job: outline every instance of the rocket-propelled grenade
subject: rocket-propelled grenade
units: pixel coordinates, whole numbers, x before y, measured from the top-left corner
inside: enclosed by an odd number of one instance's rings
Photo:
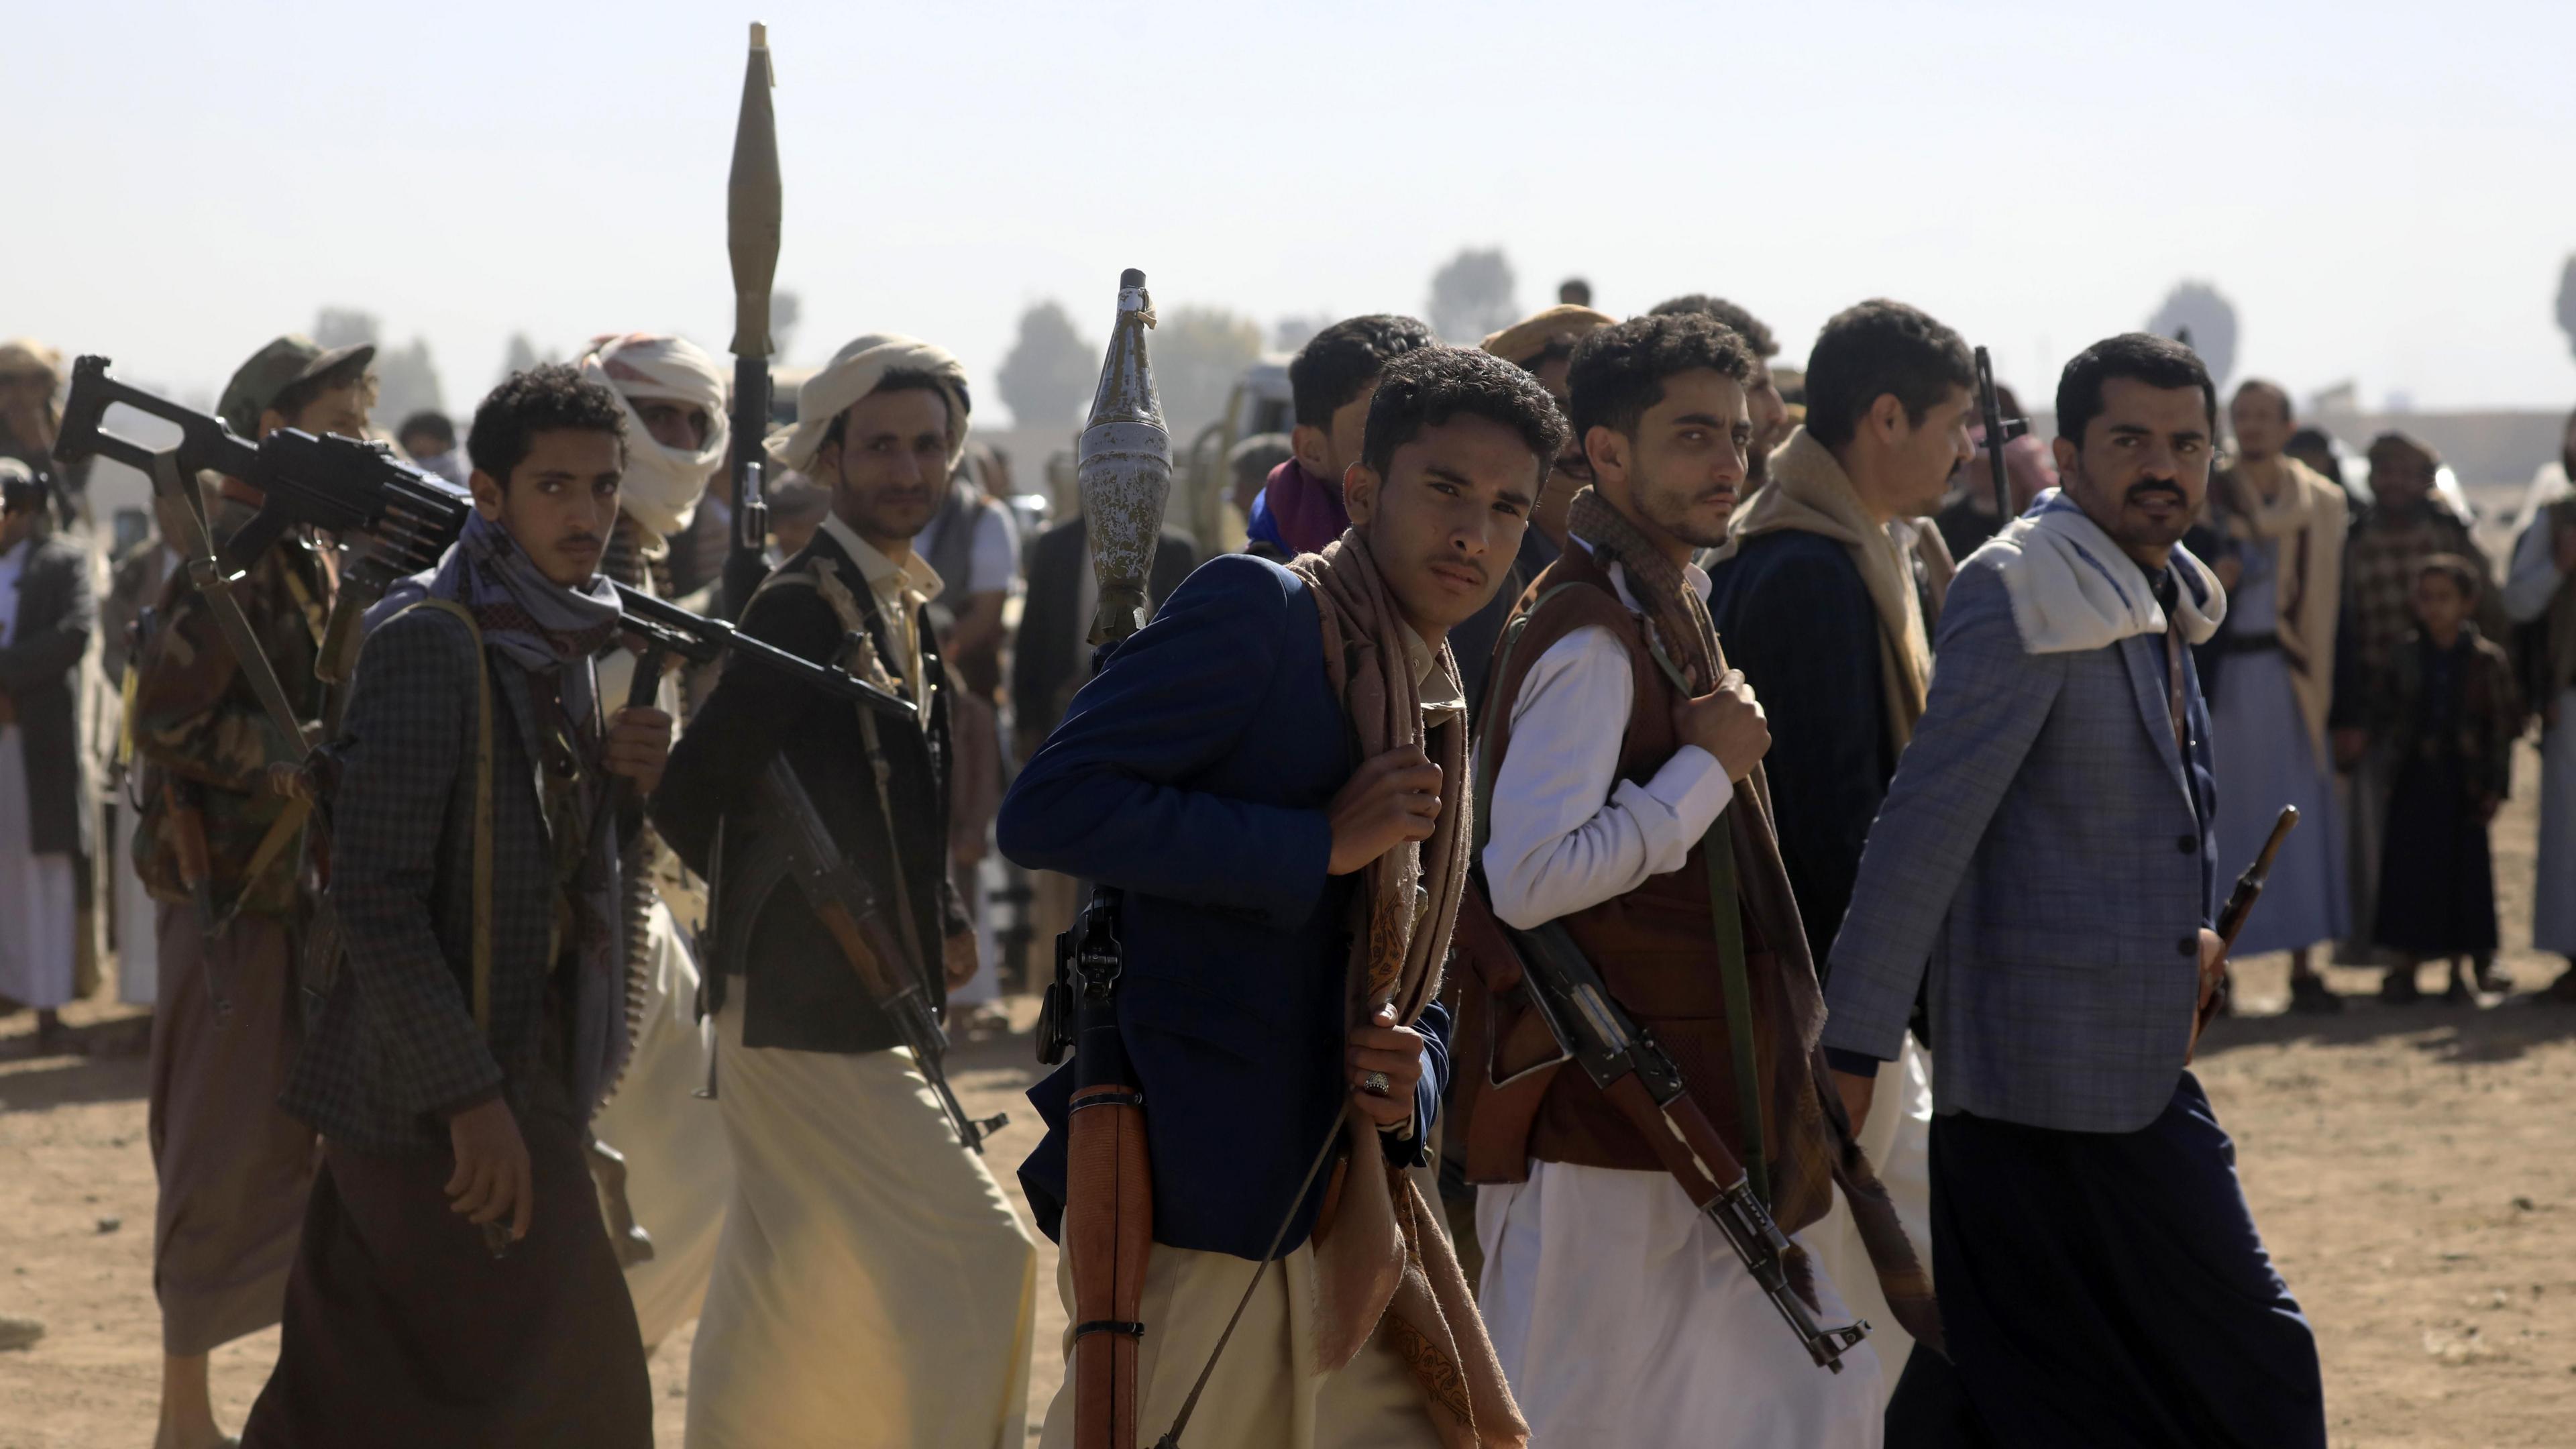
[[[782,229],[783,203],[772,92],[774,77],[764,24],[752,26],[727,194],[728,249],[735,294],[735,328],[730,348],[736,360],[733,391],[732,536],[723,573],[723,613],[735,618],[766,572],[767,516],[764,440],[771,403],[772,293]]]
[[[1142,271],[1130,268],[1122,272],[1116,316],[1090,418],[1079,444],[1077,480],[1100,597],[1089,640],[1095,647],[1116,643],[1139,630],[1146,620],[1146,582],[1165,513],[1172,473],[1170,437],[1159,406],[1148,359],[1146,333],[1156,322]]]

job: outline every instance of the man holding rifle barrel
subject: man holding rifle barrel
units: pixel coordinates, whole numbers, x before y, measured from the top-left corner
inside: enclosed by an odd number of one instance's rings
[[[601,698],[592,658],[619,635],[620,595],[598,571],[614,524],[628,444],[616,395],[552,365],[510,377],[477,410],[470,441],[474,510],[434,571],[398,582],[373,609],[341,734],[322,768],[333,821],[330,900],[346,955],[307,987],[322,1003],[282,1102],[326,1143],[288,1296],[280,1360],[245,1429],[246,1444],[645,1446],[652,1435],[649,1385],[635,1317],[587,1170],[584,1127],[625,1063],[630,1031],[617,865],[669,749],[670,717],[650,706],[619,708]]]
[[[1677,1165],[1663,1147],[1685,1125],[1710,1129],[1778,1230],[1793,1234],[1823,1217],[1836,1185],[1883,1208],[1812,1051],[1822,1005],[1759,767],[1771,740],[1761,705],[1718,648],[1693,550],[1722,543],[1747,471],[1753,355],[1739,334],[1703,314],[1642,316],[1586,336],[1570,359],[1571,414],[1597,481],[1571,502],[1568,550],[1533,583],[1498,652],[1479,749],[1492,804],[1481,861],[1495,917],[1532,946],[1554,941],[1589,964],[1625,1032],[1647,1041],[1689,1100],[1642,1115],[1558,1028],[1586,1021],[1547,1022],[1491,950],[1475,949],[1460,1040],[1479,1044],[1459,1113],[1477,1208],[1485,1265],[1481,1303],[1537,1444],[1877,1445],[1881,1367],[1818,1265],[1790,1241],[1746,1242],[1727,1218],[1749,1210],[1711,1195],[1732,1172],[1703,1149]],[[1927,1291],[1900,1235],[1871,1251],[1890,1303],[1913,1313]],[[1877,1212],[1864,1228],[1892,1231],[1892,1213]]]
[[[1963,565],[1946,599],[1928,703],[1878,812],[1834,946],[1823,1040],[1853,1117],[1865,1116],[1879,1062],[1893,1060],[1921,1000],[1938,1066],[1930,1147],[1932,1236],[1949,1355],[1913,1354],[1888,1413],[1891,1446],[2324,1446],[2319,1360],[2308,1324],[2264,1250],[2235,1174],[2233,1148],[2186,1063],[2225,948],[2216,924],[2209,720],[2190,653],[2223,619],[2227,601],[2214,575],[2178,543],[2205,500],[2215,442],[2215,387],[2198,357],[2171,340],[2133,333],[2095,344],[2068,363],[2057,388],[2055,458],[2064,482]]]
[[[692,1446],[764,1446],[827,1442],[990,1449],[1021,1443],[1035,1292],[1035,1247],[975,1147],[984,1127],[944,1110],[932,1049],[913,1035],[977,963],[974,934],[948,876],[949,683],[925,610],[942,583],[909,546],[941,501],[968,434],[964,368],[945,350],[902,336],[859,337],[802,387],[797,426],[769,440],[770,460],[831,489],[832,509],[811,544],[763,583],[743,613],[742,632],[811,660],[836,663],[910,705],[903,717],[830,700],[766,669],[730,667],[694,717],[652,810],[663,837],[716,892],[708,1001],[719,1025],[716,1082],[737,1176],[691,1366],[688,1433]],[[818,907],[807,887],[818,869],[853,870],[857,884]],[[796,813],[820,817],[824,860],[804,857]],[[791,803],[769,771],[785,762]]]

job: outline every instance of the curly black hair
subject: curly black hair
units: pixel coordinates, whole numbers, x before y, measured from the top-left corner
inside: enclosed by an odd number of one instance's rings
[[[617,395],[605,386],[585,381],[577,368],[563,364],[546,364],[510,375],[480,402],[474,414],[466,446],[474,467],[507,486],[511,473],[526,458],[538,433],[568,430],[604,432],[619,438],[622,458],[625,444],[624,409]]]
[[[1296,424],[1329,428],[1334,413],[1357,399],[1396,357],[1435,344],[1435,336],[1426,324],[1411,317],[1392,314],[1371,314],[1346,319],[1320,330],[1295,356],[1288,367]]]
[[[1845,309],[1826,322],[1812,351],[1805,377],[1807,432],[1830,448],[1849,443],[1879,397],[1893,394],[1904,408],[1910,425],[1920,424],[1925,414],[1954,388],[1975,388],[1975,371],[1970,349],[1958,333],[1911,305],[1875,298]]]
[[[1361,461],[1382,476],[1388,471],[1394,452],[1427,429],[1461,416],[1484,417],[1516,431],[1543,468],[1564,447],[1567,427],[1553,399],[1530,372],[1481,350],[1433,344],[1404,353],[1387,364],[1367,416]]]
[[[1756,363],[1753,352],[1739,333],[1703,313],[1648,314],[1592,332],[1576,346],[1568,369],[1569,406],[1576,435],[1587,435],[1593,427],[1607,427],[1633,438],[1644,414],[1664,399],[1663,379],[1699,369],[1713,370],[1741,385],[1750,380]]]
[[[2058,435],[2082,446],[2086,428],[2103,410],[2103,384],[2114,378],[2130,378],[2161,390],[2198,386],[2204,397],[2204,410],[2214,434],[2217,414],[2216,386],[2198,354],[2178,341],[2142,332],[2131,332],[2097,342],[2069,361],[2062,372],[2055,395]]]
[[[1709,317],[1740,334],[1757,359],[1768,359],[1779,354],[1780,346],[1770,328],[1739,305],[1731,301],[1706,294],[1685,294],[1658,304],[1647,315],[1672,315],[1695,314]]]

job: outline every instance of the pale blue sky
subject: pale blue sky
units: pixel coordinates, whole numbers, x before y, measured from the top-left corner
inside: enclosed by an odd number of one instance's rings
[[[2576,246],[2576,4],[1698,4],[1338,3],[1289,6],[769,3],[207,5],[85,0],[16,8],[7,23],[14,217],[0,233],[0,330],[112,355],[125,375],[209,393],[256,344],[336,303],[377,311],[396,340],[425,334],[458,409],[492,381],[512,330],[559,349],[610,329],[679,329],[719,352],[731,330],[722,199],[747,19],[772,26],[787,218],[779,282],[804,296],[797,361],[868,329],[914,331],[960,353],[999,413],[990,380],[1027,302],[1061,298],[1090,335],[1103,332],[1121,266],[1146,267],[1160,303],[1220,302],[1256,316],[1422,309],[1430,271],[1463,243],[1504,245],[1533,308],[1576,271],[1622,314],[1690,289],[1729,294],[1775,325],[1794,363],[1834,309],[1872,294],[1909,299],[1995,349],[2003,377],[2043,400],[2066,352],[2140,323],[2178,277],[2211,277],[2240,309],[2240,366],[2306,391],[2352,376],[2372,403],[2398,389],[2422,406],[2563,405],[2576,395],[2576,358],[2551,318],[2560,261]]]

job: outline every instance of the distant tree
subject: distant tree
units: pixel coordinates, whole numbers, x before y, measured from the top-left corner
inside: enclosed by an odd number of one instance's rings
[[[2556,306],[2558,323],[2568,337],[2572,349],[2576,349],[2576,254],[2571,254],[2567,259],[2561,274]]]
[[[1080,337],[1064,306],[1053,299],[1031,305],[1020,317],[1018,337],[997,373],[998,390],[1015,423],[1023,427],[1070,426],[1082,416],[1098,381],[1104,346]],[[1148,336],[1158,382],[1165,372],[1161,334]]]
[[[318,311],[311,335],[325,349],[364,344],[378,347],[373,364],[380,385],[373,416],[380,425],[389,426],[418,411],[444,410],[443,391],[426,339],[416,338],[406,346],[387,346],[379,317],[367,311],[350,307],[324,307]]]
[[[793,291],[774,291],[771,304],[770,334],[774,349],[773,360],[783,362],[789,358],[792,340],[801,319],[801,296]]]
[[[1299,315],[1282,318],[1274,324],[1271,341],[1273,350],[1280,353],[1293,354],[1299,350],[1332,319]]]
[[[1426,318],[1440,338],[1458,345],[1470,345],[1518,320],[1521,311],[1515,299],[1515,276],[1501,248],[1478,249],[1465,248],[1433,274]]]
[[[377,342],[381,334],[380,321],[374,314],[358,308],[326,306],[319,309],[311,334],[314,341],[326,349]]]
[[[1253,320],[1222,308],[1183,305],[1162,310],[1158,325],[1149,335],[1149,354],[1161,403],[1177,447],[1185,446],[1198,430],[1220,417],[1238,379],[1262,355],[1263,331]]]
[[[2148,330],[2164,337],[2176,337],[2188,330],[2190,345],[2199,353],[2214,380],[2222,389],[2232,375],[2239,336],[2235,307],[2207,281],[2187,280],[2177,283],[2148,323]]]
[[[537,366],[549,359],[541,354],[524,332],[514,332],[509,341],[501,374],[502,379]]]

